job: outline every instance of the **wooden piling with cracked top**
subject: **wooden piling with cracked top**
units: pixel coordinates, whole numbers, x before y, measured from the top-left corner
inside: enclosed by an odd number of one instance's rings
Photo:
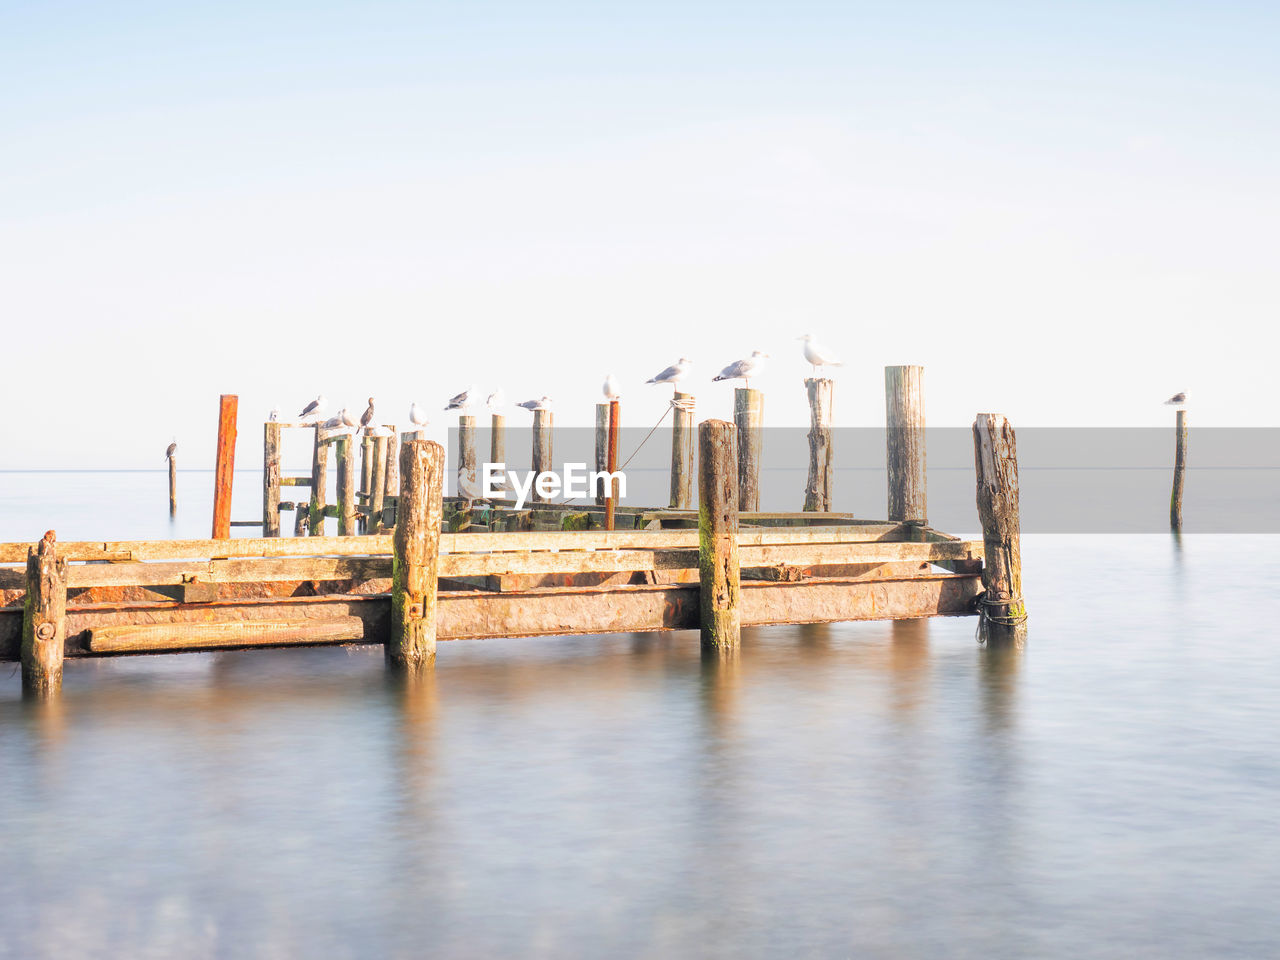
[[[979,414],[973,425],[977,485],[976,500],[984,538],[984,560],[982,571],[984,594],[980,599],[981,609],[980,634],[988,643],[1021,646],[1025,641],[1027,612],[1022,593],[1020,545],[1019,486],[1015,432],[1004,416],[996,414]]]
[[[722,420],[708,420],[699,424],[699,612],[701,641],[706,646],[722,649],[737,647],[741,630],[740,593],[740,568],[737,538],[740,499],[738,487],[738,456],[735,425]]]
[[[763,395],[761,391],[743,387],[735,389],[734,415],[737,433],[736,439],[737,457],[737,481],[739,498],[738,509],[744,512],[758,511],[760,507],[759,475],[762,449]]]
[[[806,378],[805,383],[810,409],[811,426],[808,436],[810,454],[808,475],[806,483],[803,511],[828,512],[832,511],[833,469],[833,442],[831,426],[833,411],[833,393],[834,381],[826,378]]]
[[[20,651],[23,695],[39,698],[58,694],[61,687],[66,626],[67,560],[58,557],[54,531],[50,530],[28,552],[21,652]]]
[[[669,507],[683,510],[692,508],[693,480],[693,464],[696,433],[694,422],[694,410],[674,406]],[[687,393],[675,392],[672,399],[686,402],[691,405],[694,401],[694,395]]]
[[[921,365],[885,366],[886,426],[886,449],[888,516],[889,521],[927,523],[925,417]]]
[[[431,665],[435,658],[439,548],[443,512],[444,448],[432,441],[414,439],[402,444],[400,463],[401,484],[399,492],[397,521],[393,541],[391,632],[385,647],[388,664],[409,669]]]

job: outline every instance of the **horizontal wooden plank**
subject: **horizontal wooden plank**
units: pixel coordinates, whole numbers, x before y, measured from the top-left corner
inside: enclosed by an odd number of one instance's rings
[[[312,478],[309,476],[282,477],[280,479],[280,486],[301,486],[310,487],[312,484]]]
[[[347,616],[325,619],[305,619],[182,623],[99,627],[88,630],[87,647],[92,654],[109,654],[160,652],[270,645],[351,642],[365,639],[365,622],[358,617]]]

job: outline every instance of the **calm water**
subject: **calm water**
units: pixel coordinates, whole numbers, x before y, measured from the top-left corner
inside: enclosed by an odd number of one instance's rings
[[[59,704],[24,705],[13,665],[0,669],[0,957],[632,957],[715,956],[1261,958],[1280,952],[1280,767],[1275,756],[1280,723],[1280,536],[1026,537],[1023,541],[1032,644],[1018,657],[975,646],[972,619],[747,630],[737,664],[703,663],[694,633],[443,643],[434,678],[408,687],[387,680],[376,649],[245,652],[69,663]]]

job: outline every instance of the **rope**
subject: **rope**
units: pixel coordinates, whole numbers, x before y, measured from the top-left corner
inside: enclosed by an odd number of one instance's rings
[[[1003,626],[1016,626],[1025,623],[1028,619],[1022,596],[1003,599],[988,599],[984,593],[976,598],[979,606],[979,619],[974,639],[979,643],[984,643],[983,626],[987,623]],[[1002,615],[993,613],[990,608],[999,607],[1006,608],[1020,604],[1025,612],[1011,616],[1006,613]]]
[[[640,450],[662,424],[670,413],[674,406],[674,400],[664,411],[662,415],[642,440],[635,450],[631,454],[616,470],[620,471],[624,470],[634,457],[638,454]],[[576,498],[570,497],[560,502],[560,505],[566,505]]]

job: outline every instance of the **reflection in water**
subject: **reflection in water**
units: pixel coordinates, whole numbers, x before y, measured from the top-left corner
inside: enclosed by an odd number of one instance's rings
[[[696,632],[442,643],[435,669],[413,677],[388,673],[377,648],[287,650],[68,662],[62,700],[24,704],[16,674],[0,690],[0,957],[438,956],[885,956],[1271,956],[1280,938],[1268,927],[1280,833],[1269,828],[1277,780],[1271,738],[1280,717],[1280,647],[1232,635],[1221,608],[1253,612],[1241,622],[1273,624],[1280,549],[1255,538],[1255,577],[1226,580],[1238,543],[1202,558],[1203,541],[1185,538],[1187,587],[1172,604],[1170,547],[1161,535],[1145,544],[1023,544],[1038,629],[1027,652],[975,645],[971,618],[747,629],[736,655],[703,654]],[[1212,574],[1213,591],[1191,589]]]

